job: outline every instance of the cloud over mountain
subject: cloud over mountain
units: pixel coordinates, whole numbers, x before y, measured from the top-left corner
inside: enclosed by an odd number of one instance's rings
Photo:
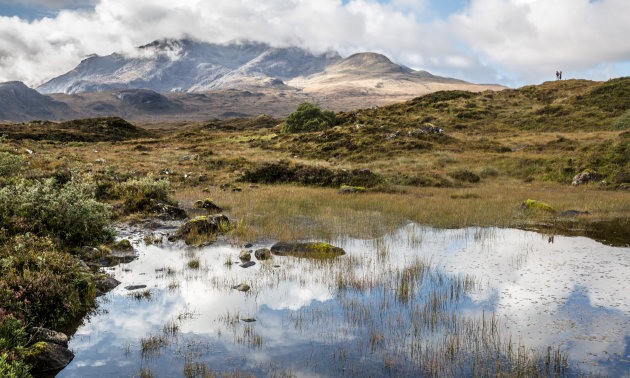
[[[505,82],[534,81],[548,78],[557,68],[576,74],[590,74],[589,78],[604,79],[611,75],[627,75],[630,68],[630,45],[623,39],[630,31],[626,17],[630,12],[630,3],[625,0],[472,0],[456,13],[446,18],[429,17],[436,2],[400,0],[321,0],[317,1],[295,0],[197,0],[181,1],[159,0],[99,0],[94,7],[60,11],[55,17],[29,21],[14,17],[0,17],[0,80],[24,80],[30,85],[37,85],[70,69],[89,54],[107,55],[113,52],[132,54],[138,46],[157,39],[191,37],[204,41],[220,43],[241,39],[261,41],[277,47],[298,46],[317,53],[335,49],[345,56],[362,51],[380,52],[405,65],[439,74],[477,82]],[[85,5],[90,3],[72,0],[29,0],[41,4]]]

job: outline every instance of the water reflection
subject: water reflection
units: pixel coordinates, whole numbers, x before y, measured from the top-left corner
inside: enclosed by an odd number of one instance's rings
[[[363,277],[363,282],[395,274],[419,259],[430,262],[442,272],[455,277],[473,276],[479,283],[455,309],[460,315],[478,320],[489,310],[496,313],[506,338],[531,348],[545,350],[550,344],[566,350],[571,362],[585,372],[617,375],[629,372],[630,299],[630,248],[609,247],[583,237],[556,237],[552,240],[542,234],[510,229],[480,229],[436,230],[411,224],[380,240],[343,239],[338,242],[349,253],[335,262],[312,261],[278,256],[245,269],[235,264],[240,249],[225,244],[196,250],[178,244],[150,245],[138,244],[139,260],[110,270],[122,284],[102,299],[99,311],[81,327],[70,343],[77,356],[70,366],[60,373],[61,377],[138,375],[141,367],[148,367],[159,376],[183,375],[186,363],[201,361],[219,371],[253,372],[260,375],[290,373],[302,376],[347,374],[343,367],[360,365],[376,374],[397,375],[396,371],[388,370],[388,362],[360,349],[376,338],[367,327],[348,322],[343,310],[354,300],[370,304],[374,312],[387,299],[375,288],[341,298],[338,294],[338,277]],[[140,352],[142,339],[161,332],[164,324],[179,319],[180,334],[148,359]],[[133,299],[123,287],[143,283],[152,293],[148,300]],[[245,294],[230,288],[240,283],[247,283],[252,289]],[[200,268],[191,270],[186,263],[195,257],[200,260]],[[252,324],[238,321],[245,318],[256,319]],[[420,296],[428,294],[419,289],[414,295]],[[377,337],[385,348],[393,348]],[[401,329],[410,327],[402,322]]]

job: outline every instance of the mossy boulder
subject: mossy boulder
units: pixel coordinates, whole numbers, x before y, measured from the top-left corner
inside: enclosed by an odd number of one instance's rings
[[[195,207],[200,209],[204,209],[209,213],[219,213],[223,211],[223,209],[214,203],[212,199],[208,198],[207,198],[203,200],[199,200],[195,202]]]
[[[150,211],[158,214],[158,218],[165,220],[181,220],[186,219],[187,215],[186,211],[181,208],[172,205],[161,201],[151,200],[150,203]]]
[[[114,245],[114,248],[121,251],[129,251],[133,250],[133,247],[130,241],[126,239],[122,239]]]
[[[529,199],[524,202],[523,202],[521,206],[521,210],[535,210],[553,213],[557,213],[559,211],[553,207],[545,203],[535,200],[534,200]]]
[[[188,244],[199,244],[208,241],[215,241],[217,236],[218,235],[228,231],[232,227],[228,217],[222,214],[211,216],[198,216],[188,221],[181,226],[178,231],[177,236],[182,239]]]
[[[70,350],[63,346],[50,342],[41,341],[34,344],[25,350],[25,360],[31,367],[31,372],[37,375],[48,373],[48,374],[57,372],[66,367],[73,359],[74,355]]]
[[[364,193],[366,189],[365,188],[360,186],[356,186],[342,185],[340,189],[339,188],[339,193],[343,194],[347,194]]]
[[[267,260],[271,258],[271,252],[270,250],[266,248],[261,248],[263,249],[257,249],[254,254],[255,254],[256,259],[261,260]]]
[[[291,256],[307,258],[333,258],[339,256],[344,255],[345,251],[341,248],[333,246],[329,244],[320,242],[309,242],[305,243],[293,242],[278,242],[271,247],[271,252],[276,255],[283,256],[287,255]]]

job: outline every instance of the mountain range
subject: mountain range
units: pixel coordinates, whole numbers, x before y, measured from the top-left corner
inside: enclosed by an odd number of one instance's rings
[[[318,102],[325,107],[338,110],[387,104],[404,100],[440,90],[460,89],[473,91],[502,90],[502,86],[472,84],[460,80],[435,76],[425,71],[418,71],[394,63],[383,55],[374,53],[358,53],[344,59],[336,51],[317,54],[295,47],[280,48],[257,42],[237,42],[226,44],[214,44],[186,39],[157,41],[137,48],[133,54],[91,55],[72,70],[41,85],[34,90],[18,82],[0,83],[0,120],[23,121],[34,119],[60,120],[79,117],[120,116],[130,120],[151,122],[181,120],[195,120],[266,114],[277,117],[284,117],[300,103],[305,101]]]

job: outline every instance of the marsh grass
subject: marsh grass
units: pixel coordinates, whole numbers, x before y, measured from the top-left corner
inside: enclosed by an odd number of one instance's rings
[[[244,193],[233,193],[213,188],[210,192],[219,202],[232,204],[231,216],[241,225],[229,235],[235,240],[251,241],[272,238],[282,240],[311,239],[333,240],[343,236],[366,238],[379,237],[410,221],[439,228],[461,228],[475,226],[521,227],[525,225],[543,222],[561,225],[556,218],[543,214],[529,214],[519,209],[522,202],[529,198],[536,198],[562,210],[572,209],[590,212],[577,226],[602,218],[626,217],[630,210],[630,203],[626,192],[596,190],[590,187],[566,188],[553,183],[531,185],[523,184],[513,180],[507,180],[500,183],[485,183],[463,193],[458,189],[438,188],[410,188],[405,194],[387,193],[366,193],[359,196],[344,196],[331,189],[290,186],[262,186],[256,189],[246,189]],[[178,200],[183,202],[199,196],[198,189],[188,189],[177,191]],[[462,198],[466,201],[453,201]]]

